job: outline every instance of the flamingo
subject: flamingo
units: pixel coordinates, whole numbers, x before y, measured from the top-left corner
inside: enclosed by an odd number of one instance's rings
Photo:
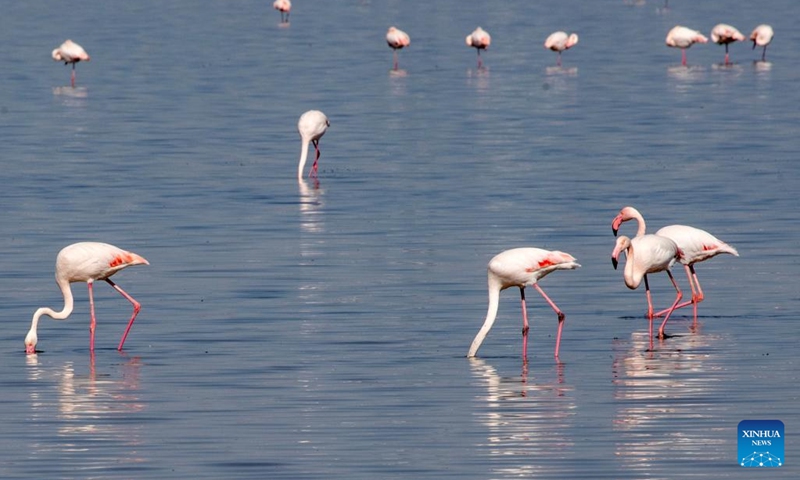
[[[697,320],[697,304],[703,301],[704,297],[693,265],[723,253],[739,256],[738,252],[735,248],[720,240],[705,230],[685,225],[670,225],[657,230],[656,235],[666,237],[675,242],[682,254],[680,261],[684,266],[692,293],[691,300],[680,304],[675,308],[682,308],[689,305],[693,305],[694,319]],[[638,224],[637,237],[646,234],[646,225],[643,217],[639,211],[633,207],[627,205],[619,213],[612,222],[612,229],[615,236],[622,222],[636,220]],[[655,315],[660,317],[668,311],[664,310]]]
[[[753,42],[753,50],[758,46],[763,47],[762,56],[762,61],[765,61],[766,49],[773,39],[774,31],[770,25],[762,24],[756,27],[752,32],[749,37]]]
[[[75,81],[76,77],[75,64],[81,61],[91,61],[90,57],[80,45],[68,39],[57,48],[52,51],[51,55],[54,61],[62,61],[66,64],[72,64],[71,81],[71,86],[75,88]]]
[[[695,43],[707,43],[708,39],[699,32],[682,26],[676,26],[670,30],[666,38],[666,45],[670,47],[680,48],[682,52],[682,65],[686,66],[686,49],[690,47]]]
[[[491,43],[491,35],[480,27],[477,27],[471,34],[466,37],[466,45],[475,48],[477,52],[478,62],[478,69],[482,68],[481,50],[487,49]]]
[[[64,247],[57,256],[55,278],[64,298],[64,308],[57,312],[50,308],[45,307],[37,309],[33,316],[31,327],[25,339],[26,354],[36,353],[38,321],[42,315],[47,315],[56,320],[65,320],[73,310],[73,297],[69,283],[78,282],[86,282],[88,286],[90,306],[90,351],[94,352],[94,339],[96,323],[93,296],[93,283],[97,280],[104,280],[116,290],[133,305],[133,313],[123,334],[117,349],[121,351],[126,338],[140,309],[140,304],[109,278],[120,270],[133,265],[149,265],[148,261],[142,257],[109,244],[97,242],[81,242]]]
[[[289,23],[289,16],[292,4],[290,0],[276,0],[273,4],[274,9],[278,10],[281,14],[281,23],[285,24]]]
[[[558,320],[558,327],[555,351],[555,358],[559,356],[560,342],[565,315],[538,285],[538,281],[550,273],[557,270],[570,270],[580,267],[575,258],[569,254],[559,251],[552,251],[536,248],[516,248],[502,252],[491,259],[488,266],[488,281],[489,303],[487,315],[483,325],[474,339],[466,357],[475,357],[478,350],[495,321],[498,309],[499,295],[502,290],[514,286],[520,288],[523,318],[523,359],[527,362],[527,337],[529,329],[525,297],[525,287],[530,284],[537,290],[556,313]]]
[[[314,162],[308,176],[315,179],[317,174],[320,151],[318,146],[319,140],[325,133],[330,124],[325,114],[318,110],[310,110],[301,115],[297,126],[301,139],[301,154],[298,166],[298,180],[302,181],[304,166],[306,162],[308,153],[309,143],[314,145],[316,154]]]
[[[568,35],[566,32],[561,31],[557,31],[548,36],[544,44],[544,48],[558,52],[557,65],[561,67],[561,55],[562,51],[567,50],[577,44],[579,40],[578,34],[573,33]]]
[[[655,235],[642,235],[631,239],[623,235],[618,237],[612,253],[612,264],[616,270],[618,263],[618,257],[621,252],[626,252],[626,262],[623,274],[624,282],[629,289],[636,289],[644,278],[648,308],[647,315],[649,322],[649,334],[652,350],[653,324],[654,313],[647,274],[665,271],[676,290],[676,298],[666,315],[659,329],[659,338],[664,338],[664,330],[666,323],[682,297],[681,292],[669,269],[680,256],[680,251],[675,242],[668,238]]]
[[[387,44],[393,49],[394,53],[393,57],[394,59],[394,70],[398,70],[398,57],[397,50],[401,49],[410,45],[410,39],[409,35],[393,26],[388,29],[386,37]]]
[[[720,23],[714,27],[711,32],[711,39],[715,44],[725,45],[725,59],[724,63],[727,65],[731,63],[729,61],[728,44],[738,41],[744,41],[745,37],[739,30],[732,26]]]

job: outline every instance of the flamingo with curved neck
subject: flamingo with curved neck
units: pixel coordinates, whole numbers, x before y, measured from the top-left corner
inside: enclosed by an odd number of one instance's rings
[[[656,235],[671,239],[678,247],[681,252],[680,261],[684,266],[692,293],[692,299],[680,304],[675,308],[682,308],[692,304],[695,323],[697,319],[697,305],[704,300],[704,295],[695,271],[694,264],[724,253],[739,256],[738,251],[733,247],[704,230],[684,225],[670,225],[657,230]],[[612,222],[612,230],[616,236],[621,224],[627,221],[636,220],[638,225],[636,237],[645,236],[646,228],[645,220],[639,211],[631,206],[627,206],[622,209]],[[666,309],[656,313],[656,316],[663,316],[670,309]]]
[[[94,352],[94,340],[96,324],[93,295],[93,283],[97,280],[104,280],[128,300],[133,306],[134,310],[117,349],[122,350],[125,340],[140,309],[140,304],[109,278],[122,269],[135,265],[149,265],[148,261],[142,257],[109,244],[97,242],[81,242],[64,247],[57,256],[55,278],[64,299],[64,307],[58,312],[46,306],[36,310],[33,316],[30,329],[25,339],[26,353],[31,354],[36,353],[38,322],[44,314],[56,320],[63,320],[69,317],[73,310],[74,302],[70,284],[74,282],[86,282],[88,286],[90,305],[90,351]]]
[[[487,314],[483,325],[474,339],[466,357],[475,357],[479,348],[495,322],[499,305],[499,296],[501,291],[507,288],[515,286],[520,289],[523,319],[523,360],[527,362],[527,348],[529,327],[525,297],[525,287],[530,284],[537,290],[556,313],[558,320],[558,329],[554,356],[558,359],[562,332],[565,315],[538,285],[539,280],[557,270],[570,270],[580,267],[575,258],[567,253],[536,248],[516,248],[502,252],[491,259],[488,266],[488,288],[489,302]]]
[[[612,252],[612,264],[616,270],[618,263],[618,256],[624,251],[626,255],[626,262],[623,274],[624,282],[629,289],[637,289],[640,284],[644,280],[648,305],[649,335],[652,350],[653,324],[654,312],[647,274],[665,271],[676,290],[676,298],[666,315],[659,329],[659,338],[665,338],[664,330],[666,323],[682,297],[681,292],[669,269],[680,256],[680,251],[675,243],[668,238],[655,235],[642,235],[631,239],[625,236],[619,236]]]
[[[298,166],[298,180],[302,182],[304,167],[308,156],[309,144],[313,144],[315,149],[315,159],[309,174],[309,178],[316,178],[318,167],[318,161],[320,157],[319,140],[325,133],[330,124],[329,120],[324,113],[318,110],[310,110],[301,115],[297,126],[301,139],[301,153]]]

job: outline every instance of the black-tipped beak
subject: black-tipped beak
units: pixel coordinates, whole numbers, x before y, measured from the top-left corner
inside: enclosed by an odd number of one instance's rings
[[[617,258],[613,257],[612,258],[612,264],[615,270],[616,270],[618,265],[618,261]]]
[[[618,233],[618,229],[612,226],[612,231],[615,237],[617,237]]]

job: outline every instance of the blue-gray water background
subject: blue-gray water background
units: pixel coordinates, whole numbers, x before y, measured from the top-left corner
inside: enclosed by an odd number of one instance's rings
[[[8,2],[0,19],[0,185],[0,387],[0,475],[4,478],[689,478],[798,478],[799,398],[797,333],[800,237],[798,139],[800,4],[794,0],[660,3],[633,5],[620,1],[475,2],[295,1],[290,27],[278,27],[279,15],[267,1],[78,2]],[[644,290],[629,291],[610,263],[612,217],[627,203],[640,208],[652,230],[676,222],[704,228],[737,247],[742,257],[720,256],[696,268],[707,298],[700,306],[699,330],[691,331],[690,311],[682,310],[667,328],[674,336],[647,352]],[[80,240],[107,241],[145,256],[152,265],[127,269],[114,279],[144,305],[121,355],[115,349],[131,306],[104,283],[97,285],[98,348],[93,364],[88,353],[87,287],[75,283],[76,309],[67,321],[41,320],[38,355],[26,358],[22,343],[37,306],[62,307],[52,268],[59,248]],[[463,358],[486,310],[486,263],[495,253],[519,245],[564,250],[578,258],[583,268],[550,275],[541,285],[567,315],[560,365],[552,357],[556,317],[532,288],[528,295],[532,341],[528,371],[522,371],[518,291],[503,291],[498,321],[474,362]],[[688,50],[689,68],[680,67],[680,52],[663,45],[667,31],[677,23],[708,32],[718,22],[732,23],[746,34],[759,23],[772,23],[777,35],[764,64],[747,43],[731,45],[732,66],[722,66],[723,46],[697,45]],[[740,419],[782,419],[786,425],[786,466],[766,472],[740,468],[736,458],[736,427]],[[320,186],[295,181],[299,144],[296,120],[307,109],[322,109],[332,121],[321,147]],[[93,60],[77,67],[77,89],[69,88],[69,68],[51,61],[49,52],[68,37],[85,46]],[[579,32],[581,40],[555,69],[555,54],[541,48],[547,34],[560,29]],[[408,32],[412,39],[395,74],[383,35],[391,24]],[[481,72],[463,38],[479,24],[494,36]],[[673,298],[664,274],[650,280],[657,305]],[[675,277],[687,288],[682,268]]]

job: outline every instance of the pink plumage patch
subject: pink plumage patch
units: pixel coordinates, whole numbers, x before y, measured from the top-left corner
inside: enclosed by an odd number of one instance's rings
[[[108,265],[112,268],[122,265],[132,263],[133,259],[132,254],[125,252],[127,253],[120,254],[114,257]]]
[[[527,268],[525,272],[531,273],[540,269],[555,265],[559,263],[558,259],[554,259],[551,257],[547,257],[539,261],[537,266]]]
[[[703,245],[703,251],[709,251],[714,250],[718,247],[715,245]]]

